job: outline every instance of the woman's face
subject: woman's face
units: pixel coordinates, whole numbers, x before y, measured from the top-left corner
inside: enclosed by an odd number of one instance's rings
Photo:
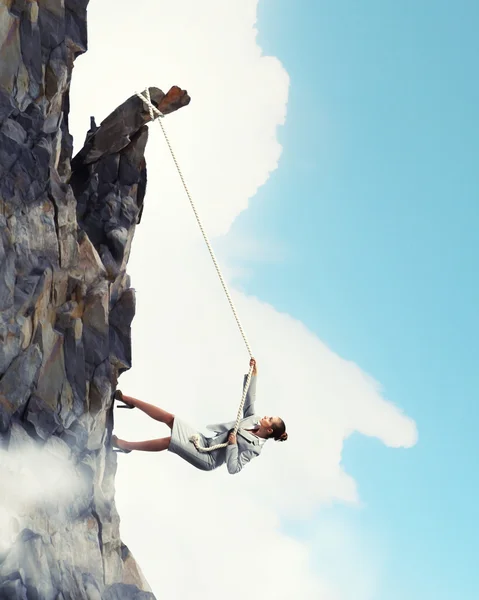
[[[281,420],[279,417],[264,416],[260,421],[260,424],[263,429],[268,431],[270,433],[272,432],[272,428],[273,424],[275,424],[279,425]]]

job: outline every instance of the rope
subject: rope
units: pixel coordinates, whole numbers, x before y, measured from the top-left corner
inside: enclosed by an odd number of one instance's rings
[[[253,357],[249,343],[241,323],[234,304],[215,255],[212,247],[203,226],[196,207],[188,188],[178,162],[161,119],[165,116],[156,106],[152,105],[149,89],[150,88],[146,87],[144,96],[137,91],[136,94],[147,106],[152,121],[157,120],[160,126],[187,196],[212,260],[224,291],[250,357]],[[233,432],[236,436],[242,416],[245,402],[251,379],[252,373],[254,367],[251,366],[249,371],[239,407]],[[208,447],[204,447],[199,444],[199,435],[195,435],[189,438],[199,452],[208,452],[228,446],[228,442]]]

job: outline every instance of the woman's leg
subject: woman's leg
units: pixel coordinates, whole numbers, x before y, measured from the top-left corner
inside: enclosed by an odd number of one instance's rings
[[[166,424],[172,430],[174,419],[174,415],[154,405],[145,402],[135,398],[122,394],[124,401],[134,406],[144,412],[153,419]]]
[[[168,449],[170,443],[171,437],[148,440],[136,442],[130,442],[125,440],[119,439],[115,436],[113,436],[113,444],[114,446],[128,450],[137,450],[144,451],[157,452],[162,451]]]

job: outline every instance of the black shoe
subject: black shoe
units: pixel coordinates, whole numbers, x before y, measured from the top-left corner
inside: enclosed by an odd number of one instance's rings
[[[118,405],[116,406],[119,408],[124,408],[131,409],[135,408],[134,405],[127,403],[123,398],[122,392],[120,390],[116,390],[114,394],[114,399],[121,401],[124,404]]]

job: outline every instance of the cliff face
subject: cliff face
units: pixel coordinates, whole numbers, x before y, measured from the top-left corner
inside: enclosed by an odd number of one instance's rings
[[[83,148],[72,160],[72,139],[68,131],[69,87],[74,59],[86,50],[86,12],[88,0],[0,0],[0,599],[70,600],[144,600],[154,597],[131,555],[119,538],[119,520],[114,501],[115,455],[109,446],[113,421],[112,398],[119,374],[131,366],[130,327],[136,304],[126,269],[132,238],[141,214],[146,183],[145,148],[150,117],[140,98],[130,97],[97,127],[93,119]],[[151,99],[165,115],[189,103],[187,93],[175,87],[166,94],[150,87]]]

